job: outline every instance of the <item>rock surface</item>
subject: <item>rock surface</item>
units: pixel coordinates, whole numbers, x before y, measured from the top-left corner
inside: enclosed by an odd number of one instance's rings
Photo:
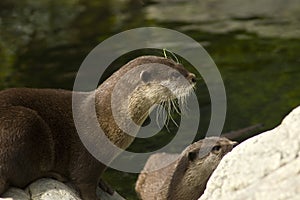
[[[77,192],[73,189],[62,183],[52,179],[40,179],[30,185],[24,190],[23,190],[16,188],[10,188],[2,197],[6,200],[11,200],[11,198],[14,200],[81,200],[81,198],[79,197]],[[116,191],[112,197],[108,194],[98,189],[97,193],[101,200],[124,200]],[[2,200],[1,197],[0,200]]]
[[[199,200],[242,200],[270,200],[288,200],[286,199],[296,200],[300,200],[300,106],[293,111],[283,120],[282,124],[274,129],[249,139],[234,148],[232,152],[225,156],[211,177],[207,185],[205,192]]]

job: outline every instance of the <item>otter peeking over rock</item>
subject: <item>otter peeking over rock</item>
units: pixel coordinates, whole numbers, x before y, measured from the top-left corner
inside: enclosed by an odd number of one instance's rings
[[[188,146],[180,155],[176,154],[158,153],[150,156],[144,168],[138,178],[135,189],[139,196],[143,200],[197,200],[203,193],[205,189],[207,181],[225,154],[231,151],[237,142],[231,141],[225,138],[213,137],[210,137],[200,140]],[[159,168],[159,166],[164,166],[174,160],[175,159],[177,160],[163,168]]]
[[[70,184],[78,191],[84,200],[97,200],[96,189],[107,166],[92,156],[82,143],[76,129],[72,112],[72,95],[82,96],[82,102],[78,109],[83,111],[92,104],[96,112],[96,119],[105,135],[113,144],[122,149],[126,149],[132,142],[135,134],[128,134],[119,127],[114,119],[112,112],[111,98],[114,88],[119,80],[127,73],[142,65],[147,65],[138,75],[124,80],[126,84],[119,84],[120,91],[128,91],[128,106],[121,101],[116,105],[119,110],[121,123],[124,115],[129,116],[139,128],[150,113],[152,107],[166,101],[187,96],[195,84],[195,75],[186,70],[182,65],[166,58],[154,56],[143,56],[135,59],[126,64],[113,74],[95,90],[90,92],[78,92],[56,89],[31,89],[27,88],[17,89],[8,89],[0,92],[0,196],[11,186],[23,188],[32,182],[43,177],[52,177]],[[154,75],[157,69],[156,65],[166,65],[170,71],[159,71],[163,75],[158,78]],[[176,81],[179,75],[191,84],[183,85]],[[98,132],[94,132],[86,124],[86,133],[95,137]],[[90,119],[87,113],[80,118],[83,125]],[[95,147],[106,154],[107,150],[100,145]],[[167,87],[173,86],[173,92]],[[112,159],[117,155],[113,155]]]

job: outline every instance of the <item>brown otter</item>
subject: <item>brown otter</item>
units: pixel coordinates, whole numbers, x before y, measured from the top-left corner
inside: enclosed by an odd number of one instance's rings
[[[185,200],[196,200],[203,194],[208,180],[210,176],[219,163],[223,156],[230,151],[236,143],[225,138],[209,137],[189,145],[180,155],[174,154],[158,153],[150,156],[136,183],[136,190],[140,198],[144,200],[172,200],[176,199]],[[158,166],[164,166],[175,158],[176,160],[166,167],[159,169]],[[158,169],[154,172],[153,169]]]
[[[86,149],[82,143],[75,127],[72,112],[72,94],[83,96],[82,107],[78,108],[84,110],[90,96],[94,96],[95,108],[98,122],[107,137],[117,146],[124,149],[128,147],[133,140],[134,136],[126,134],[116,123],[112,114],[111,101],[112,92],[119,79],[127,73],[141,65],[147,64],[151,66],[141,71],[139,76],[134,78],[136,82],[133,89],[129,95],[129,108],[124,108],[123,103],[119,102],[120,107],[124,113],[128,114],[139,127],[146,118],[150,108],[163,101],[167,101],[175,97],[169,89],[159,82],[164,81],[181,89],[182,95],[187,95],[192,88],[178,85],[173,79],[174,73],[168,73],[163,77],[163,81],[152,76],[153,71],[151,67],[159,64],[167,66],[178,73],[193,85],[195,81],[195,75],[189,72],[181,65],[169,59],[155,56],[142,56],[126,64],[112,75],[93,92],[75,92],[57,89],[8,89],[0,92],[0,196],[10,185],[22,188],[38,178],[51,176],[71,183],[77,189],[84,200],[96,200],[96,188],[105,169],[106,165],[94,158]],[[132,84],[132,80],[127,79],[127,85],[120,86],[122,91]],[[89,121],[89,116],[83,116],[82,122]],[[86,133],[91,134],[90,129],[86,126]],[[100,151],[106,151],[99,146]],[[179,75],[175,73],[176,78]]]

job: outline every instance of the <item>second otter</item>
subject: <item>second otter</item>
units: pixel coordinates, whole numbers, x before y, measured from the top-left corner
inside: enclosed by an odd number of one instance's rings
[[[225,138],[209,137],[194,143],[187,147],[180,155],[176,154],[172,154],[160,153],[152,155],[148,160],[136,183],[136,188],[135,188],[141,199],[146,200],[172,200],[176,199],[185,200],[197,200],[205,190],[206,184],[210,176],[219,163],[223,156],[231,150],[236,143]],[[159,169],[159,165],[163,166],[168,163],[171,163],[165,167]]]
[[[119,91],[126,91],[131,88],[127,96],[128,106],[124,106],[124,102],[120,101],[116,106],[122,124],[122,116],[130,117],[137,126],[141,125],[148,115],[151,108],[155,105],[182,95],[187,95],[195,82],[195,75],[187,71],[183,66],[165,58],[153,56],[143,56],[129,62],[111,76],[94,91],[90,92],[75,92],[63,90],[47,89],[9,89],[0,92],[0,195],[6,191],[9,186],[24,187],[35,180],[42,177],[53,177],[60,178],[73,184],[84,200],[96,200],[96,188],[107,165],[100,162],[92,156],[81,142],[74,123],[72,105],[72,94],[83,98],[78,109],[83,112],[93,103],[96,113],[97,121],[105,134],[113,144],[123,149],[127,148],[134,139],[134,135],[128,135],[119,127],[114,118],[112,108],[112,94],[119,80],[126,74],[142,65],[149,65],[137,75],[124,80],[126,84],[119,85]],[[167,65],[174,72],[157,77],[153,75],[154,71],[151,65]],[[91,117],[87,113],[79,119],[87,135],[97,136],[95,131],[85,124]],[[190,86],[183,86],[175,81],[179,74],[190,82]],[[108,150],[100,146],[96,147],[104,153]],[[175,91],[171,92],[168,88],[168,84],[174,87]]]

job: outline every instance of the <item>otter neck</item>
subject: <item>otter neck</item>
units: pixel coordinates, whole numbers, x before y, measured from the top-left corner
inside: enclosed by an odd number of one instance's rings
[[[113,91],[114,86],[109,84],[103,84],[95,91],[95,100],[96,104],[95,107],[98,121],[102,129],[110,141],[119,147],[124,149],[128,147],[132,142],[136,133],[137,133],[140,127],[149,114],[149,111],[158,100],[159,96],[150,94],[146,91],[144,87],[137,87],[134,91],[130,92],[131,95],[122,94],[119,98],[112,97],[111,91]],[[112,102],[112,98],[117,99],[117,103]],[[126,134],[130,131],[130,135]],[[111,105],[116,104],[118,105]]]
[[[191,176],[195,176],[195,174],[193,173],[189,173],[190,170],[188,170],[179,183],[176,183],[176,185],[171,184],[172,186],[173,187],[169,189],[169,191],[173,191],[173,193],[169,199],[174,199],[174,197],[177,197],[178,199],[182,199],[197,200],[203,193],[205,189],[206,185],[206,181],[203,180],[199,182],[195,181]],[[199,173],[198,176],[200,176],[205,179],[207,177],[202,177]],[[201,183],[200,185],[198,184]]]
[[[114,119],[113,112],[112,114],[111,99],[111,92],[110,87],[112,87],[108,84],[106,85],[100,86],[95,92],[90,95],[95,95],[94,102],[95,100],[95,107],[97,120],[102,130],[107,137],[112,143],[120,148],[125,149],[131,144],[134,138],[134,137],[131,136],[125,133],[118,125]],[[92,104],[93,97],[89,102],[89,104]]]
[[[149,84],[145,84],[140,86],[134,90],[129,98],[129,103],[128,108],[129,114],[131,118],[136,124],[141,126],[143,122],[144,122],[146,118],[154,108],[156,106],[160,103],[166,101],[170,100],[173,97],[171,93],[163,87],[159,85],[152,84],[151,87]]]
[[[140,126],[142,125],[146,118],[150,113],[153,107],[156,103],[156,102],[155,98],[151,97],[152,96],[140,95],[145,93],[138,89],[136,92],[135,90],[131,97],[129,97],[129,102],[128,109],[130,118],[134,121],[133,122]]]
[[[175,199],[184,199],[197,200],[204,191],[206,186],[206,183],[211,173],[207,166],[188,166],[188,162],[190,162],[184,157],[178,161],[174,174],[170,181],[170,185],[168,189],[168,200]],[[196,174],[196,172],[201,172],[201,174]]]

